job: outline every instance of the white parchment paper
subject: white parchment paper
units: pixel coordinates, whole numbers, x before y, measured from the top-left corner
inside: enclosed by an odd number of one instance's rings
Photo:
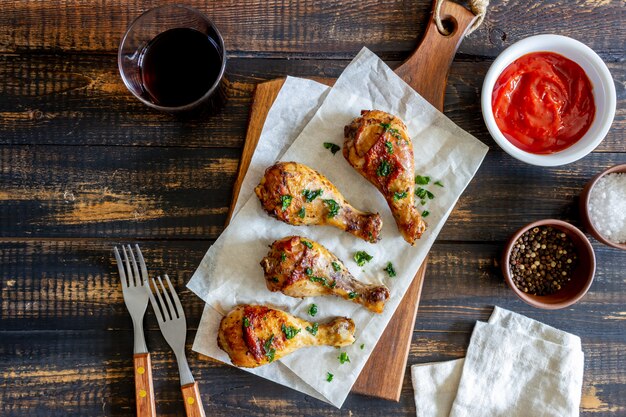
[[[245,201],[227,228],[206,254],[187,286],[208,303],[192,349],[229,364],[228,356],[216,346],[216,333],[221,317],[238,304],[253,303],[271,305],[306,319],[322,322],[336,316],[350,316],[356,323],[356,344],[340,350],[329,347],[314,347],[302,349],[276,362],[251,372],[329,402],[337,407],[341,406],[459,197],[477,170],[487,151],[486,146],[454,124],[413,90],[373,53],[364,48],[346,69],[331,90],[300,80],[288,79],[268,115],[256,156],[258,164],[248,172],[240,200]],[[403,240],[383,196],[347,163],[339,151],[335,156],[322,146],[325,141],[343,145],[343,127],[360,114],[361,109],[379,109],[395,114],[405,122],[414,145],[416,173],[441,181],[443,188],[430,184],[425,187],[436,195],[425,207],[431,214],[426,218],[428,229],[413,248]],[[294,227],[275,220],[264,213],[255,195],[245,199],[259,180],[264,169],[272,163],[289,142],[288,135],[304,124],[321,100],[322,104],[279,160],[303,162],[330,178],[350,204],[361,210],[379,212],[383,219],[382,240],[376,244],[367,243],[335,228],[324,226]],[[377,315],[356,304],[334,297],[313,297],[300,300],[267,290],[259,262],[268,253],[268,246],[275,240],[290,235],[301,235],[321,243],[338,256],[358,279],[371,283],[385,283],[392,293],[383,314]],[[363,249],[373,256],[373,260],[361,268],[355,264],[353,254]],[[383,270],[389,261],[393,263],[398,276],[390,279]],[[318,304],[319,312],[314,320],[306,312],[311,303]],[[350,363],[340,364],[337,358],[341,351],[347,351]],[[326,382],[327,371],[335,375],[332,382]]]

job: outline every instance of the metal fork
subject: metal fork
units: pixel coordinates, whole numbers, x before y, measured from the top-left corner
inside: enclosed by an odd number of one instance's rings
[[[132,319],[134,332],[134,366],[136,407],[137,417],[156,417],[156,413],[150,354],[147,349],[143,329],[143,320],[148,302],[148,295],[144,287],[144,281],[148,279],[148,274],[144,259],[138,245],[135,246],[139,263],[139,268],[132,249],[127,245],[121,247],[124,259],[123,263],[118,249],[114,246],[114,252],[118,267],[123,291],[124,301]],[[141,269],[141,277],[138,270]]]
[[[205,417],[197,382],[195,382],[190,370],[185,353],[185,345],[187,328],[184,310],[167,274],[163,276],[167,284],[167,290],[160,276],[151,279],[156,295],[156,299],[148,281],[144,285],[150,298],[151,304],[157,318],[159,326],[164,337],[172,349],[176,357],[179,370],[181,387],[187,417]]]

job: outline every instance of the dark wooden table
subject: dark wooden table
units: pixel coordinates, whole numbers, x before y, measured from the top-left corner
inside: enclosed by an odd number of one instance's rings
[[[415,47],[430,11],[430,1],[330,1],[308,0],[188,1],[215,19],[224,36],[228,51],[228,103],[220,114],[190,123],[151,110],[132,97],[121,82],[116,65],[116,48],[129,21],[160,1],[90,1],[24,2],[1,0],[0,27],[0,416],[134,416],[131,320],[125,308],[110,248],[117,243],[140,241],[153,272],[168,271],[181,292],[190,328],[188,340],[190,348],[204,304],[183,287],[206,251],[223,229],[245,132],[251,97],[256,82],[286,75],[336,77],[364,44],[394,67]],[[626,414],[626,254],[593,241],[598,263],[595,281],[586,297],[572,308],[551,312],[534,309],[518,300],[504,283],[497,264],[504,241],[517,227],[536,219],[554,217],[580,224],[576,199],[586,181],[605,167],[626,162],[626,70],[624,63],[626,8],[621,0],[493,1],[483,27],[464,41],[450,73],[445,112],[453,121],[491,146],[485,162],[453,212],[432,250],[408,364],[463,357],[475,320],[486,320],[496,304],[582,336],[586,360],[581,415],[595,417]],[[609,135],[593,154],[563,168],[537,168],[518,162],[499,149],[487,133],[480,114],[479,94],[484,74],[495,56],[512,42],[537,33],[560,33],[583,41],[599,53],[613,74],[618,94],[617,114]],[[190,365],[199,382],[208,416],[223,416],[412,416],[415,411],[408,372],[399,404],[351,394],[341,410],[233,368],[201,360],[190,351]],[[151,348],[159,416],[183,415],[176,364],[150,312],[146,320],[148,344]]]

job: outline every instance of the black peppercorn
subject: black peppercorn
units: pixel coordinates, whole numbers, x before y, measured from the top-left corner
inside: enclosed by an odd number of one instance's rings
[[[570,281],[577,262],[576,248],[567,234],[550,226],[541,226],[527,231],[514,243],[510,258],[509,267],[514,282],[518,289],[524,292],[535,295],[548,295],[554,293],[562,288]]]

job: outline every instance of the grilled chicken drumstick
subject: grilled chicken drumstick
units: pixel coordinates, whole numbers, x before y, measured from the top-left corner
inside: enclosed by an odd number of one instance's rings
[[[406,127],[400,119],[386,112],[376,110],[362,111],[361,116],[353,120],[351,124],[346,126],[344,130],[345,140],[343,150],[344,156],[353,167],[363,176],[376,186],[384,196],[391,210],[400,231],[407,242],[413,245],[425,230],[426,226],[419,212],[414,204],[415,200],[415,175],[413,145],[408,135]]]
[[[298,236],[292,236],[275,241],[270,247],[270,253],[260,262],[265,272],[266,286],[272,291],[280,291],[288,296],[297,297],[328,295],[335,295],[362,305],[375,313],[381,313],[390,294],[388,289],[383,285],[367,285],[355,279],[340,260],[323,246],[309,239],[302,238]]]
[[[378,214],[361,212],[350,205],[332,183],[321,174],[305,165],[293,162],[280,162],[266,169],[264,176],[255,191],[265,211],[270,215],[286,223],[294,225],[310,225],[314,224],[335,226],[369,242],[375,242],[379,240],[380,231],[382,227],[382,220]]]
[[[303,347],[319,345],[327,345],[337,347],[346,346],[354,343],[355,324],[351,319],[339,317],[326,324],[311,323],[293,316],[285,312],[258,305],[239,305],[221,320],[218,336],[218,346],[227,353],[235,366],[252,368],[264,365],[281,358]]]

